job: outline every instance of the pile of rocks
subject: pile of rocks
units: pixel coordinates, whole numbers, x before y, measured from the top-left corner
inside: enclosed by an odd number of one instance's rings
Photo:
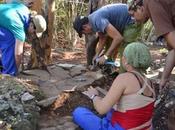
[[[22,130],[36,130],[37,128],[37,120],[39,116],[39,114],[40,108],[36,105],[38,96],[40,92],[37,90],[36,86],[33,86],[28,84],[23,81],[21,81],[18,79],[8,76],[1,76],[0,79],[0,125],[0,129],[7,130],[5,129]],[[37,96],[37,97],[35,96],[36,94]]]

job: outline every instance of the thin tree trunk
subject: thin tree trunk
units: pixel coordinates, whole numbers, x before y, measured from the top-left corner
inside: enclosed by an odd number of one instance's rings
[[[35,10],[38,14],[42,14],[42,0],[36,0],[33,5],[32,8],[32,10]]]
[[[35,38],[32,42],[32,49],[31,60],[30,60],[28,68],[41,68],[45,69],[47,64],[51,63],[50,62],[51,54],[51,48],[53,36],[53,28],[54,18],[55,4],[55,0],[49,0],[44,3],[47,5],[44,5],[44,10],[42,10],[42,0],[36,0],[33,6],[33,10],[35,10],[40,14],[41,14],[45,17],[47,24],[47,28],[46,32],[44,32],[42,37],[39,39],[40,38]]]
[[[55,17],[55,0],[48,0],[47,6],[48,4],[47,8],[48,12],[48,17],[47,15],[48,21],[47,19],[48,23],[48,30],[47,34],[48,34],[47,40],[47,44],[46,44],[47,46],[45,51],[46,51],[45,59],[47,64],[50,63],[51,54],[51,50],[53,39],[53,31],[54,31],[53,27],[55,19],[54,15]]]

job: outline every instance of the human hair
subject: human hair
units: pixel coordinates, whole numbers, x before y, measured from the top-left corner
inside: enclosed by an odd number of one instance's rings
[[[82,25],[88,24],[89,22],[89,21],[88,17],[84,17],[84,19],[82,21]]]
[[[129,11],[130,10],[136,11],[138,6],[143,6],[143,0],[133,0],[130,5],[129,7]]]

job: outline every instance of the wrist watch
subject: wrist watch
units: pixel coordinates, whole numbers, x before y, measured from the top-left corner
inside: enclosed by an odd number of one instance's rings
[[[107,59],[108,61],[108,56],[107,55],[103,55],[106,61]]]
[[[93,94],[94,95],[90,96],[91,101],[92,100],[97,96],[99,95]]]

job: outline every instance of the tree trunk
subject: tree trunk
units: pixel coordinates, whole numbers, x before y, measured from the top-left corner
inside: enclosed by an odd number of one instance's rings
[[[46,65],[50,63],[51,53],[51,48],[53,36],[53,30],[54,16],[55,4],[55,0],[49,0],[45,1],[45,4],[47,5],[42,6],[42,0],[39,0],[35,1],[32,9],[37,11],[39,15],[40,14],[41,14],[45,17],[47,24],[47,28],[46,32],[43,33],[43,36],[39,39],[40,38],[35,38],[32,42],[32,50],[31,59],[28,65],[28,69],[31,68],[46,68]],[[42,8],[42,7],[45,7],[43,11]]]
[[[53,33],[54,29],[53,28],[55,17],[54,18],[55,14],[55,0],[48,0],[47,7],[46,5],[47,9],[47,20],[48,24],[47,37],[47,42],[45,52],[46,52],[45,59],[47,64],[50,63],[51,54],[51,50],[53,39]]]
[[[42,0],[39,0],[35,1],[32,7],[32,10],[35,10],[38,14],[42,14]]]

